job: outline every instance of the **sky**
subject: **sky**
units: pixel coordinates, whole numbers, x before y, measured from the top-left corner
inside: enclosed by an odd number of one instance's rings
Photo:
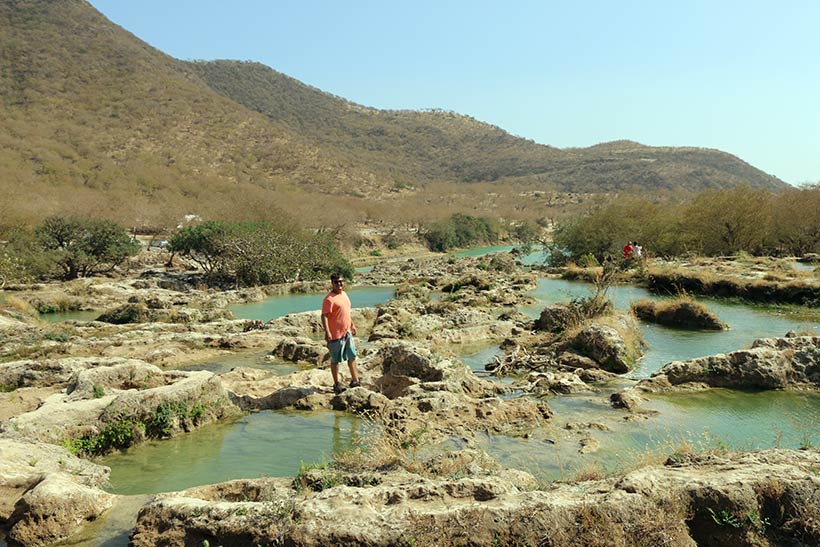
[[[692,146],[721,149],[790,184],[820,181],[820,3],[815,0],[574,0],[403,0],[89,0],[105,16],[149,44],[180,60],[228,59],[258,61],[307,84],[362,105],[383,109],[442,109],[465,114],[524,138],[556,147],[583,147],[623,138],[654,146]]]

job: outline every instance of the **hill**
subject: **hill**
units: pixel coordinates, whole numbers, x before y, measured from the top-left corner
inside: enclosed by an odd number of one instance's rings
[[[216,93],[188,73],[186,67],[111,23],[84,1],[21,0],[0,2],[0,142],[0,192],[10,200],[4,200],[3,218],[36,219],[61,209],[122,219],[135,224],[162,222],[192,212],[208,215],[239,216],[304,193],[304,187],[367,178],[367,174],[348,167],[342,159],[324,153],[301,136]]]
[[[522,192],[593,193],[622,191],[665,192],[747,184],[776,190],[785,184],[724,152],[692,148],[655,148],[625,141],[566,151],[513,136],[499,128],[459,114],[439,111],[388,111],[371,109],[320,91],[257,63],[222,61],[195,63],[178,61],[153,48],[105,18],[84,0],[6,0],[0,4],[0,129],[0,212],[4,223],[33,222],[49,214],[71,212],[115,219],[134,226],[169,225],[186,213],[225,218],[266,217],[281,209],[304,219],[320,219],[331,198],[337,223],[363,219],[422,220],[456,210],[531,216],[545,213],[534,209],[568,201],[554,196],[539,203],[520,204]]]
[[[388,169],[393,176],[410,181],[446,180],[464,182],[516,180],[536,183],[565,192],[639,191],[720,188],[744,183],[757,188],[782,188],[784,183],[729,154],[714,149],[651,147],[628,141],[618,141],[586,148],[562,150],[513,136],[499,128],[463,115],[440,111],[379,110],[365,107],[315,89],[259,63],[231,61],[191,62],[190,67],[214,90],[323,145],[332,147],[368,166]]]

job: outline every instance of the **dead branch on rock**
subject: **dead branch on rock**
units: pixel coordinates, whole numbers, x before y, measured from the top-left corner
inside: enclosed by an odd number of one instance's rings
[[[497,377],[501,377],[512,374],[520,370],[535,371],[539,371],[555,365],[553,357],[548,355],[538,354],[534,354],[520,345],[516,345],[514,349],[506,354],[494,357],[493,361],[485,365],[485,369]]]

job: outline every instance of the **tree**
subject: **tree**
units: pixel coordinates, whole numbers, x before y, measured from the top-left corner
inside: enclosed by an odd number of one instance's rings
[[[799,188],[789,189],[776,196],[773,200],[772,212],[773,218],[774,236],[781,251],[790,254],[800,256],[812,252],[820,252],[820,184]]]
[[[225,260],[227,238],[229,230],[227,224],[219,221],[208,221],[201,224],[186,227],[182,229],[169,240],[168,247],[170,252],[180,254],[188,257],[201,267],[207,274],[211,275],[222,268]]]
[[[558,223],[554,232],[553,239],[558,248],[565,250],[572,259],[579,259],[582,255],[592,254],[599,262],[609,255],[619,255],[627,241],[640,241],[644,247],[654,247],[651,234],[646,227],[654,225],[654,218],[658,210],[657,206],[644,198],[631,196],[619,196],[617,199],[605,205],[598,205],[585,216],[564,220]]]
[[[53,262],[62,270],[64,279],[73,279],[113,270],[127,258],[136,254],[140,245],[130,237],[124,228],[111,221],[82,219],[77,217],[54,216],[47,219],[34,230],[38,244],[50,257]]]
[[[326,278],[331,272],[338,271],[352,280],[354,270],[338,249],[332,237],[325,233],[309,234],[286,224],[276,225],[266,222],[249,222],[233,223],[211,221],[184,228],[169,241],[170,250],[190,258],[200,265],[211,280],[220,277],[240,285],[247,286]]]
[[[740,251],[759,254],[773,241],[771,237],[771,206],[772,194],[764,190],[756,190],[744,184],[730,189],[722,190],[708,190],[701,193],[686,210],[684,221],[684,227],[695,246],[694,250],[709,256],[734,254]]]
[[[499,240],[500,230],[497,223],[485,217],[475,217],[457,212],[447,219],[431,224],[423,234],[429,249],[433,251],[442,252],[452,248],[461,248],[480,243],[493,243]]]

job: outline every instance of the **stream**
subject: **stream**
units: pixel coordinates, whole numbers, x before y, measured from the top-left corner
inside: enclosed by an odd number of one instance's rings
[[[791,448],[820,443],[820,394],[774,391],[754,393],[717,389],[696,393],[653,395],[645,407],[659,413],[635,420],[627,420],[628,414],[609,405],[609,394],[650,375],[668,362],[745,348],[756,338],[782,336],[789,331],[820,330],[820,323],[795,319],[745,305],[700,299],[731,328],[725,331],[683,331],[642,323],[642,331],[649,348],[630,375],[594,392],[546,398],[556,417],[527,439],[482,435],[476,444],[505,465],[530,471],[542,483],[570,478],[589,467],[616,471],[691,447],[750,449],[775,447]],[[148,442],[98,460],[112,469],[108,491],[126,496],[101,520],[90,525],[78,536],[59,545],[119,547],[127,545],[127,534],[146,495],[235,479],[268,476],[295,476],[302,465],[332,460],[334,453],[351,447],[364,427],[360,418],[334,412],[262,411],[223,423],[210,425],[172,439]],[[260,303],[231,307],[238,318],[266,320],[289,313],[319,309],[323,294],[277,296]],[[545,305],[589,294],[590,286],[585,283],[542,278],[532,293],[539,303],[520,310],[534,318]],[[291,364],[267,361],[264,355],[237,355],[190,367],[223,372],[235,366],[268,367],[283,375],[295,370]],[[372,306],[392,298],[393,288],[359,287],[349,291],[355,307]],[[466,348],[460,359],[478,374],[500,351],[497,346]],[[631,302],[643,298],[659,299],[641,288],[615,286],[610,293],[618,309],[627,309]],[[579,441],[583,436],[598,440],[601,449],[589,454],[579,454]],[[595,424],[581,433],[571,428],[576,423]],[[459,448],[463,441],[455,439],[446,444]]]
[[[745,348],[758,337],[782,336],[790,330],[820,329],[820,324],[782,317],[747,306],[705,301],[731,327],[727,331],[683,331],[647,324],[641,324],[648,347],[637,367],[627,377],[596,392],[548,398],[555,415],[541,441],[495,437],[486,439],[485,448],[505,465],[523,466],[545,481],[564,477],[581,463],[611,466],[614,461],[630,460],[629,451],[641,452],[690,436],[708,436],[734,448],[797,447],[806,442],[820,443],[817,419],[820,414],[820,395],[785,392],[748,393],[723,390],[681,395],[654,396],[647,406],[661,413],[636,422],[624,422],[625,413],[611,408],[608,401],[609,394],[650,375],[668,362]],[[168,440],[150,442],[102,458],[100,462],[112,468],[110,491],[121,494],[147,494],[244,477],[295,475],[301,463],[315,463],[331,459],[336,451],[350,446],[355,439],[358,419],[330,412],[267,411],[251,414],[233,422],[214,425]],[[588,284],[554,279],[541,279],[533,294],[540,303],[522,311],[535,317],[545,305],[589,293]],[[558,442],[567,435],[562,428],[568,422],[601,422],[609,431],[595,431],[592,436],[601,440],[601,450],[578,459],[576,444]],[[264,316],[268,318],[303,309],[303,298],[276,296],[263,303],[233,308],[238,317]],[[264,361],[264,355],[239,355],[234,359],[229,356],[194,367],[221,372],[240,365],[266,367],[284,375],[294,370],[292,364]],[[461,360],[478,374],[500,351],[497,346],[466,348]],[[618,308],[626,308],[638,298],[658,298],[636,287],[614,287],[611,295]],[[355,306],[360,302],[386,301],[393,293],[382,288],[362,288],[350,293]],[[305,299],[318,298],[322,295],[299,295]],[[522,465],[522,456],[532,463]]]

